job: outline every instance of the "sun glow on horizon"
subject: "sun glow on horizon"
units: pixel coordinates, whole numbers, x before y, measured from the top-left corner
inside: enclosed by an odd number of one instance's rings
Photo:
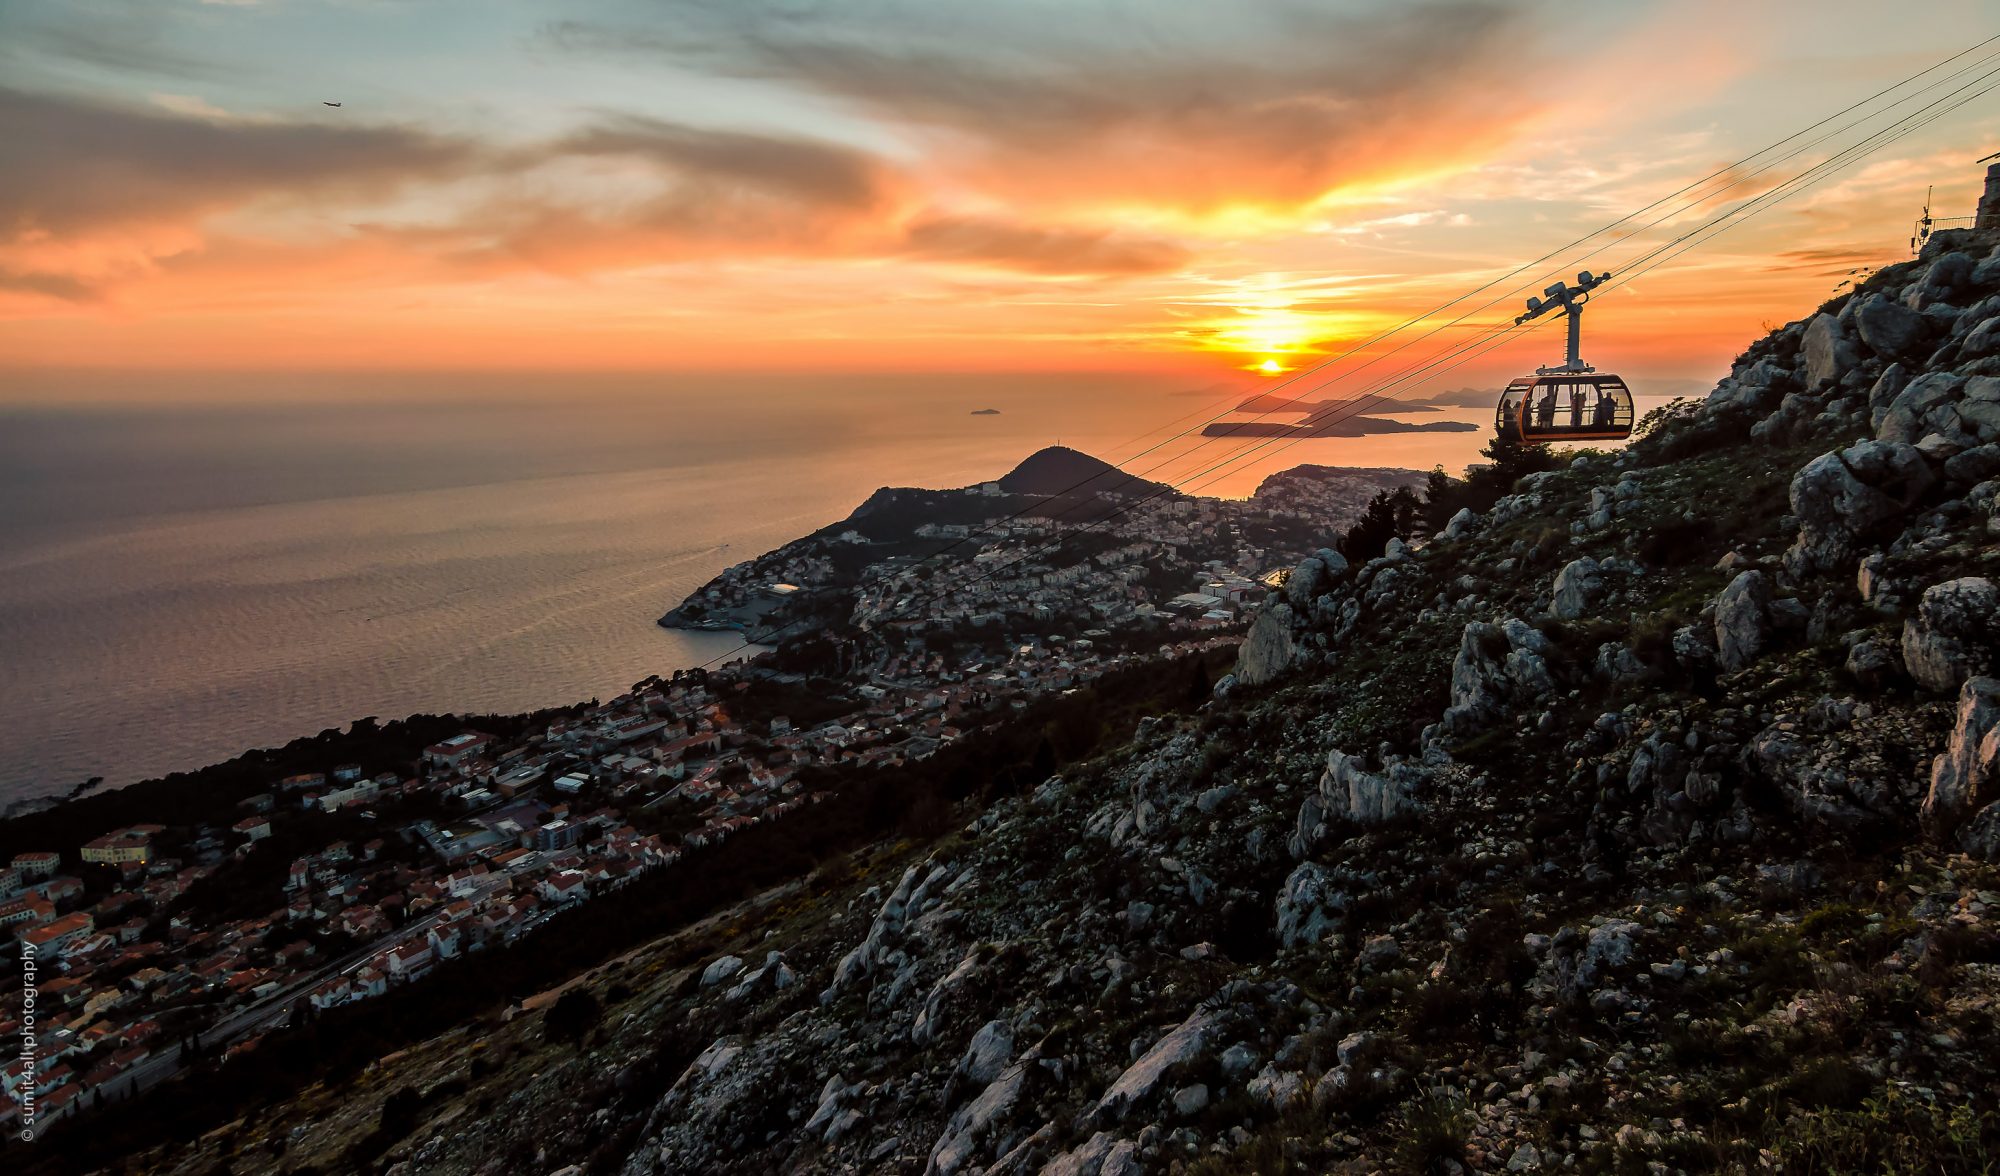
[[[574,30],[551,41],[534,5],[481,6],[496,35],[471,45],[461,6],[201,5],[200,20],[164,20],[115,71],[87,55],[92,15],[60,0],[16,0],[36,15],[0,41],[0,124],[34,131],[0,139],[0,369],[259,370],[1097,371],[1253,379],[1382,361],[1367,378],[1388,381],[1513,313],[1515,267],[1845,103],[2000,23],[1971,7],[1932,28],[1859,13],[1798,40],[1786,19],[1754,6],[1715,6],[1710,20],[1604,10],[1596,22],[1545,21],[1526,0],[1498,0],[1476,29],[1349,0],[1321,4],[1356,35],[1336,44],[1301,36],[1293,15],[1160,5],[1156,53],[1133,54],[1120,6],[1085,1],[1059,29],[1022,9],[939,0],[890,18],[867,6],[821,6],[810,19],[757,22],[778,0],[748,0],[639,17],[610,0],[577,0]],[[1910,216],[1933,183],[1935,208],[1970,212],[1980,179],[1968,161],[2000,144],[2000,117],[1974,109],[1629,289],[1588,327],[1591,357],[1676,378],[1714,375],[1772,319],[1823,300],[1835,279],[1898,259]],[[1520,60],[1586,60],[1578,85],[1600,98],[1552,107],[1516,80]],[[1487,380],[1549,355],[1543,337],[1479,359],[1405,380]],[[276,71],[307,72],[349,100],[337,110],[271,88]],[[1611,268],[1662,241],[1676,221],[1565,268]],[[860,46],[886,75],[875,81],[846,67]],[[523,83],[485,89],[445,62]],[[695,24],[686,37],[651,35],[677,20]],[[103,74],[87,93],[73,83],[84,67]]]

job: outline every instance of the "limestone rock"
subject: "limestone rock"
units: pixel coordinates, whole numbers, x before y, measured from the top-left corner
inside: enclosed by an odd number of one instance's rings
[[[1932,372],[1916,378],[1891,401],[1876,427],[1877,440],[1893,442],[1914,442],[1926,433],[1933,411],[1956,401],[1964,383],[1963,378],[1951,372]]]
[[[2000,444],[1986,443],[1963,451],[1947,459],[1944,464],[1945,475],[1949,481],[1961,485],[1974,485],[1993,478],[2000,473]]]
[[[1914,445],[1876,440],[1821,455],[1797,472],[1790,485],[1790,502],[1800,528],[1799,536],[1786,555],[1787,568],[1796,578],[1849,565],[1862,542],[1874,538],[1887,526],[1898,521],[1936,484],[1936,476]]]
[[[1511,706],[1539,701],[1553,693],[1556,685],[1546,657],[1552,652],[1546,636],[1518,619],[1511,618],[1498,625],[1477,621],[1466,624],[1451,672],[1449,704],[1437,727],[1443,734],[1463,738],[1477,733]]]
[[[1911,676],[1922,686],[1940,692],[1957,690],[1966,676],[1993,672],[2000,657],[2000,588],[1982,577],[1967,577],[1934,585],[1924,592],[1918,610],[1905,623],[1901,643],[1904,662]]]
[[[1769,576],[1760,570],[1740,572],[1725,588],[1716,601],[1714,624],[1719,665],[1726,671],[1742,670],[1756,660],[1768,643],[1772,622],[1771,614],[1772,592]]]
[[[967,1166],[1005,1122],[1021,1099],[1031,1068],[1039,1054],[1033,1050],[1010,1065],[976,1097],[954,1112],[932,1150],[925,1171],[928,1176],[949,1176]]]
[[[1959,834],[1958,843],[1966,852],[1988,862],[2000,862],[2000,801],[1994,801],[1978,811]]]
[[[1014,1049],[1014,1035],[1012,1027],[1005,1021],[994,1020],[986,1023],[975,1033],[954,1071],[958,1077],[984,1087],[997,1079],[1011,1060]]]
[[[1921,808],[1924,824],[1935,836],[1949,837],[1977,811],[2000,798],[2000,679],[1978,676],[1968,678],[1960,689],[1955,722],[1943,753],[1934,759],[1928,792]]]
[[[1288,876],[1276,900],[1277,932],[1280,943],[1287,947],[1318,942],[1334,924],[1338,914],[1346,906],[1347,896],[1334,888],[1330,877],[1322,866],[1312,862],[1305,862],[1296,867]]]
[[[1895,363],[1886,368],[1870,387],[1867,397],[1870,420],[1869,426],[1871,430],[1879,426],[1890,405],[1909,383],[1910,374],[1901,363]]]
[[[704,988],[711,987],[736,975],[744,967],[744,960],[737,956],[726,955],[714,961],[705,968],[701,976],[700,985]]]
[[[1260,609],[1250,627],[1239,653],[1233,676],[1244,686],[1257,686],[1270,682],[1291,665],[1297,654],[1293,633],[1293,613],[1290,606],[1282,603]]]
[[[1582,557],[1567,564],[1558,572],[1552,587],[1551,615],[1561,620],[1572,620],[1591,614],[1604,588],[1604,580],[1598,561],[1589,557]]]
[[[1369,772],[1360,758],[1332,749],[1316,790],[1319,802],[1326,813],[1364,824],[1382,823],[1413,807],[1415,794],[1426,774],[1422,767],[1401,757],[1391,757],[1380,773]]]
[[[1850,648],[1843,668],[1860,684],[1874,690],[1884,689],[1894,682],[1902,670],[1898,648],[1893,642],[1869,638],[1856,642]]]
[[[1463,538],[1474,531],[1478,525],[1478,516],[1468,507],[1462,507],[1448,522],[1443,532],[1444,538],[1454,540]]]
[[[1273,1113],[1280,1114],[1305,1100],[1304,1082],[1300,1074],[1294,1071],[1277,1069],[1274,1065],[1268,1064],[1245,1086],[1245,1092]]]
[[[1853,342],[1836,316],[1822,312],[1809,323],[1804,333],[1801,345],[1805,381],[1809,389],[1835,380],[1855,363],[1857,358]]]
[[[950,870],[941,864],[928,871],[920,864],[909,867],[879,911],[863,940],[839,962],[830,986],[819,995],[822,1004],[830,1003],[849,987],[870,976],[889,961],[912,911],[922,907],[932,892],[949,880]]]
[[[1121,1118],[1133,1107],[1148,1100],[1165,1080],[1204,1055],[1210,1035],[1219,1028],[1219,1013],[1202,1008],[1155,1043],[1117,1078],[1100,1098],[1092,1113],[1099,1121],[1106,1122]]]
[[[1321,592],[1327,579],[1327,570],[1324,563],[1317,556],[1304,558],[1286,580],[1284,588],[1286,600],[1295,611],[1306,612]]]
[[[1880,294],[1875,294],[1861,301],[1854,311],[1854,324],[1861,341],[1871,350],[1889,360],[1898,360],[1909,356],[1925,334],[1925,323],[1922,316]]]
[[[1209,1106],[1210,1097],[1208,1087],[1204,1084],[1196,1083],[1178,1090],[1174,1093],[1172,1101],[1175,1113],[1183,1118],[1191,1118]]]

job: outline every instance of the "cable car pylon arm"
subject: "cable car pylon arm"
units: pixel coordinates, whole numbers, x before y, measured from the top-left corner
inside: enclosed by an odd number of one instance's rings
[[[1526,301],[1527,310],[1513,321],[1517,326],[1550,312],[1566,313],[1568,317],[1568,337],[1567,356],[1564,364],[1537,368],[1538,375],[1568,372],[1590,372],[1596,370],[1581,360],[1580,353],[1580,327],[1581,311],[1592,291],[1611,278],[1609,271],[1592,275],[1588,270],[1578,273],[1576,285],[1572,285],[1559,281],[1546,288],[1541,297],[1531,297]]]

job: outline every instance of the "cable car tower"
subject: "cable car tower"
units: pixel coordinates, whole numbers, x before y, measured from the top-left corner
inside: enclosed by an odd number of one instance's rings
[[[1546,288],[1541,298],[1531,297],[1526,301],[1527,311],[1513,320],[1517,326],[1550,312],[1561,311],[1568,315],[1568,335],[1567,358],[1562,365],[1537,367],[1537,375],[1592,372],[1596,370],[1580,359],[1580,326],[1582,310],[1592,291],[1610,278],[1609,272],[1593,275],[1588,270],[1578,274],[1577,284],[1573,287],[1559,281]]]
[[[1494,424],[1501,437],[1525,443],[1546,443],[1554,441],[1620,440],[1630,436],[1634,412],[1630,391],[1623,380],[1614,374],[1600,373],[1580,357],[1581,312],[1593,291],[1611,278],[1609,272],[1593,274],[1587,270],[1578,274],[1575,286],[1559,281],[1527,300],[1527,310],[1514,320],[1517,326],[1551,312],[1568,316],[1567,353],[1563,363],[1538,367],[1533,375],[1517,378],[1502,392]]]

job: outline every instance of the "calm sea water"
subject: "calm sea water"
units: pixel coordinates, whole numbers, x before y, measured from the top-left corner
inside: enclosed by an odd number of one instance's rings
[[[1196,424],[1225,399],[1127,380],[854,381],[815,389],[538,388],[531,398],[439,403],[255,404],[194,408],[0,408],[0,801],[62,790],[93,775],[112,786],[203,764],[374,714],[386,718],[422,711],[510,711],[613,695],[644,676],[702,662],[735,645],[728,636],[667,632],[653,619],[721,569],[843,516],[880,484],[953,486],[999,475],[1032,450],[1055,440],[1117,460],[1161,439],[1143,435],[1177,418]],[[1484,438],[1452,434],[1310,441],[1246,462],[1208,492],[1246,494],[1264,473],[1304,461],[1361,465],[1464,465]],[[1220,442],[1154,472],[1171,479],[1214,464]],[[1141,473],[1187,449],[1182,441],[1130,465]]]

